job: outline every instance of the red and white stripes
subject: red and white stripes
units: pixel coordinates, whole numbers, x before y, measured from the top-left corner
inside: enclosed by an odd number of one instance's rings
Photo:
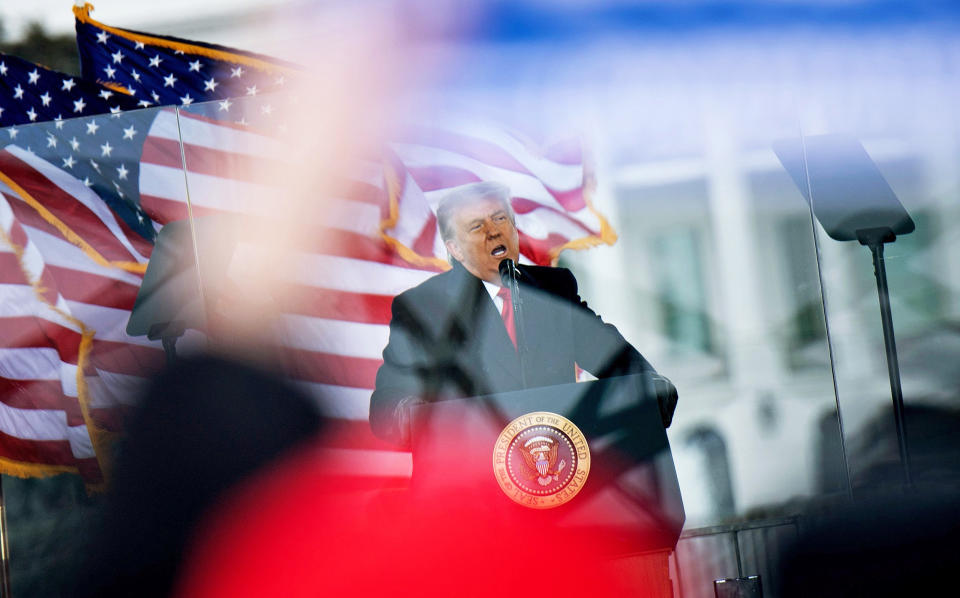
[[[104,434],[118,427],[115,399],[103,388],[113,386],[99,374],[141,376],[156,349],[141,346],[129,347],[119,333],[126,323],[123,313],[129,313],[141,277],[102,262],[135,263],[147,261],[112,214],[88,188],[30,153],[10,145],[0,152],[0,295],[3,299],[0,314],[0,456],[6,472],[23,475],[43,475],[65,471],[79,472],[91,484],[101,483],[103,476],[94,447],[102,443]],[[64,239],[74,234],[88,244],[84,249]]]

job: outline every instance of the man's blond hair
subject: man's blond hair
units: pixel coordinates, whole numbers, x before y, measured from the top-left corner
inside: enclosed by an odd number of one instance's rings
[[[510,189],[502,183],[491,181],[484,181],[464,185],[457,187],[442,197],[437,207],[437,220],[442,240],[445,242],[453,239],[455,234],[452,228],[452,215],[462,206],[484,199],[498,199],[503,205],[511,220],[515,225],[515,216],[510,201]]]

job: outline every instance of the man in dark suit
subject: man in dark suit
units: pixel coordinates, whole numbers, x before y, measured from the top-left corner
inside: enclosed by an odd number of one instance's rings
[[[576,279],[568,269],[521,265],[517,267],[523,313],[519,322],[512,322],[512,298],[502,287],[499,265],[503,259],[519,260],[519,239],[508,188],[496,182],[482,182],[461,187],[442,199],[437,214],[441,235],[451,256],[452,268],[397,296],[393,301],[390,335],[371,400],[370,423],[375,435],[402,446],[408,445],[410,407],[415,404],[457,397],[469,397],[576,381],[576,365],[598,377],[640,373],[647,374],[656,389],[664,425],[668,427],[676,404],[676,389],[651,366],[610,324],[605,324],[578,296]],[[517,339],[523,356],[518,356]]]

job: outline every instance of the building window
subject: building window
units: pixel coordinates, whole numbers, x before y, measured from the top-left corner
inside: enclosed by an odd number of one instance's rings
[[[701,239],[698,229],[690,228],[671,229],[668,233],[654,235],[651,245],[664,336],[670,339],[673,347],[682,351],[710,352],[713,347],[709,318],[706,309],[706,302],[701,255]]]
[[[806,367],[823,367],[822,355],[825,351],[824,341],[826,334],[822,301],[812,234],[813,234],[809,212],[785,218],[779,223],[778,229],[787,276],[789,311],[786,333],[786,351],[791,369],[797,370]]]

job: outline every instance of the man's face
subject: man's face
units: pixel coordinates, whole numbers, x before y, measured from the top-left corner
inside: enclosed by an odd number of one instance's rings
[[[485,198],[461,206],[450,216],[454,234],[452,239],[445,242],[448,250],[470,273],[479,278],[498,285],[501,283],[498,268],[500,261],[506,258],[511,258],[516,262],[519,258],[519,240],[516,228],[503,204],[497,198]]]

